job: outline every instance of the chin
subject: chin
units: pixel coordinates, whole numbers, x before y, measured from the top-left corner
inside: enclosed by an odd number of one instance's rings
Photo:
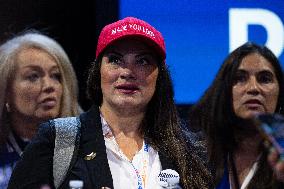
[[[116,104],[116,107],[127,110],[127,111],[131,110],[129,111],[133,110],[137,110],[137,108],[140,109],[144,109],[145,106],[147,106],[147,104],[135,101],[122,101],[124,102],[120,102]]]
[[[137,104],[130,102],[126,102],[118,104],[118,107],[122,108],[126,108],[129,109],[134,108],[140,105],[138,104]]]
[[[241,118],[246,119],[250,119],[254,118],[258,115],[260,114],[264,114],[266,112],[258,111],[251,111],[247,113],[242,116],[241,117]]]
[[[56,111],[51,111],[47,112],[44,112],[38,115],[39,118],[46,121],[46,120],[53,119],[59,116],[59,113]]]
[[[131,98],[118,98],[120,99],[116,99],[112,102],[115,104],[123,106],[129,106],[139,104],[138,100]]]

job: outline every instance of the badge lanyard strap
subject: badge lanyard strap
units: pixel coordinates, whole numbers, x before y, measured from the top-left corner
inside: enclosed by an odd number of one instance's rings
[[[131,161],[129,161],[129,162],[133,168],[138,180],[138,185],[137,183],[138,189],[142,189],[145,188],[147,179],[148,164],[149,154],[149,145],[144,142],[143,149],[142,161],[143,165],[142,168],[141,175],[140,175],[138,170],[135,167]],[[108,133],[104,136],[108,135],[112,136],[112,141],[119,150],[120,151],[121,151],[109,127],[109,126],[103,117],[102,114],[100,114],[102,123],[105,127],[106,133]],[[120,155],[121,158],[124,159],[123,156]],[[144,188],[143,186],[144,184]]]
[[[261,155],[259,155],[257,159],[254,163],[248,174],[243,182],[242,186],[241,187],[238,179],[238,178],[235,164],[231,153],[229,153],[229,160],[231,164],[232,168],[233,175],[233,179],[235,183],[234,183],[236,188],[238,189],[242,189],[246,188],[253,177],[256,171],[257,167],[257,163]]]
[[[142,159],[143,165],[142,170],[140,175],[139,172],[135,167],[131,161],[130,163],[132,166],[136,174],[138,182],[137,183],[137,187],[138,189],[142,189],[145,188],[146,184],[147,174],[148,161],[146,160],[149,159],[145,157],[145,153],[146,153],[148,157],[149,155],[149,145],[147,144],[145,144],[143,148],[144,149],[143,154],[143,161]]]
[[[17,143],[12,133],[9,133],[8,140],[9,145],[12,147],[15,152],[17,152],[18,155],[21,156],[23,152]]]

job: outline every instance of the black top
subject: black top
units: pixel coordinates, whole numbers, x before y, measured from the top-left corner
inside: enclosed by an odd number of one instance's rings
[[[100,113],[98,107],[92,107],[89,111],[80,115],[81,125],[81,133],[80,142],[78,146],[78,155],[71,162],[71,167],[68,172],[64,181],[60,188],[69,189],[69,180],[78,179],[84,181],[84,189],[101,189],[101,187],[106,187],[113,188],[113,181],[107,158],[105,142],[103,137]],[[38,189],[41,184],[50,184],[54,189],[53,180],[53,155],[55,135],[55,129],[52,121],[42,124],[37,135],[27,147],[23,155],[22,160],[19,161],[13,173],[9,184],[8,189]],[[162,169],[172,169],[177,170],[175,165],[167,156],[163,151],[158,151]],[[85,160],[84,157],[92,152],[96,152],[96,157],[91,160]]]

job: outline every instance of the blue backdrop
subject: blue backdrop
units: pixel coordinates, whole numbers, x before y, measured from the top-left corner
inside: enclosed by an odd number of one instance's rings
[[[142,19],[148,22],[162,32],[166,42],[167,54],[167,61],[174,81],[175,99],[178,104],[191,104],[197,101],[211,83],[224,59],[233,48],[237,45],[236,41],[242,45],[242,38],[246,35],[248,40],[267,45],[270,39],[270,47],[280,59],[283,66],[284,60],[284,55],[283,51],[284,41],[284,1],[274,0],[267,1],[251,0],[246,0],[242,1],[236,0],[221,1],[203,0],[120,0],[120,19],[129,16],[134,16]]]

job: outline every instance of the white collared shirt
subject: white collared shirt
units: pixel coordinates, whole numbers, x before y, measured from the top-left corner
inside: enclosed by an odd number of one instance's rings
[[[158,152],[148,145],[148,153],[144,149],[145,145],[143,141],[143,146],[141,150],[134,155],[132,162],[127,158],[120,149],[107,123],[101,115],[102,128],[105,142],[108,161],[113,180],[114,189],[138,189],[138,177],[135,171],[134,166],[140,174],[145,170],[146,176],[146,188],[143,184],[143,189],[163,189],[158,183],[157,177],[162,169],[161,164],[159,157]],[[146,165],[142,163],[147,161]],[[147,169],[144,168],[147,167]]]

